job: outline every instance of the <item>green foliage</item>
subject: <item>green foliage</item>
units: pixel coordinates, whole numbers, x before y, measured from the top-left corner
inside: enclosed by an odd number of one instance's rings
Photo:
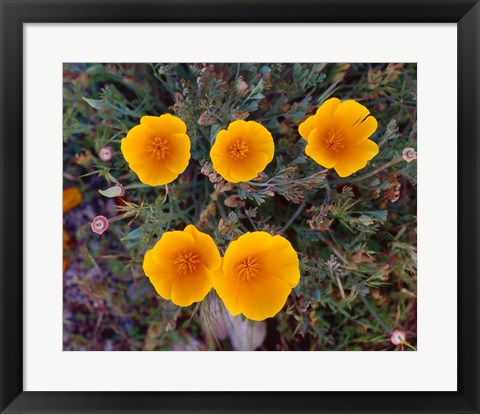
[[[228,339],[219,339],[215,326],[215,313],[208,304],[216,297],[212,291],[206,303],[182,309],[159,297],[142,271],[143,256],[167,230],[183,229],[189,223],[211,235],[223,254],[230,241],[248,231],[261,230],[285,235],[300,256],[301,280],[282,311],[267,321],[267,336],[260,350],[394,350],[389,338],[392,329],[405,329],[410,343],[416,342],[416,163],[402,160],[402,149],[416,146],[416,64],[185,64],[152,64],[64,64],[64,185],[81,187],[84,199],[82,205],[64,215],[64,227],[75,239],[65,251],[70,266],[64,274],[64,350],[107,350],[233,349]],[[361,101],[380,122],[372,139],[380,145],[380,153],[366,167],[351,177],[340,179],[333,170],[325,170],[305,154],[305,141],[298,135],[298,125],[329,97]],[[120,141],[143,115],[158,115],[169,112],[184,120],[192,145],[192,159],[186,171],[174,183],[156,188],[143,185],[128,167],[121,154]],[[259,176],[248,183],[232,184],[225,181],[212,168],[209,152],[218,131],[237,119],[255,120],[269,129],[275,140],[275,158]],[[100,213],[110,218],[110,229],[100,237],[90,231],[89,221]],[[126,196],[110,199],[97,192],[120,182],[126,188]],[[99,149],[108,144],[116,154],[108,163],[98,159]]]

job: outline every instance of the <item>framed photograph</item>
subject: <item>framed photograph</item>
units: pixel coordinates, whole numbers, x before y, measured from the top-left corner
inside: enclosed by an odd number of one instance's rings
[[[2,13],[1,82],[1,321],[0,412],[33,412],[421,412],[478,413],[479,296],[478,247],[480,5],[475,1],[410,2],[244,1],[88,1],[31,2],[0,0]]]

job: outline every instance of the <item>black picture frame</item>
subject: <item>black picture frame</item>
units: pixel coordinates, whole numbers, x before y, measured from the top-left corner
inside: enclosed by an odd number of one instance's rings
[[[68,413],[205,412],[265,413],[269,412],[416,413],[424,412],[461,413],[479,413],[479,324],[479,209],[480,67],[480,0],[197,0],[99,0],[95,1],[67,0],[0,0],[1,30],[0,186],[0,293],[1,297],[0,356],[0,412],[5,413]],[[458,392],[161,392],[23,392],[23,167],[23,23],[58,23],[220,22],[225,23],[248,22],[284,22],[305,23],[309,22],[426,23],[452,22],[457,24],[458,38]],[[441,373],[441,360],[437,366]]]

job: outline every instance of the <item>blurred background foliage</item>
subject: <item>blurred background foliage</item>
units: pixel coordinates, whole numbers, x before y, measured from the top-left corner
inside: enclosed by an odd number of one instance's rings
[[[73,350],[383,350],[402,349],[390,341],[393,329],[405,330],[409,343],[416,345],[416,161],[406,163],[401,154],[406,147],[416,148],[416,64],[249,64],[168,64],[64,64],[63,105],[64,188],[79,187],[83,202],[64,213],[64,350]],[[280,313],[264,322],[256,323],[228,316],[212,290],[205,302],[182,309],[159,297],[142,271],[143,254],[156,242],[164,231],[180,229],[191,223],[212,236],[223,254],[228,243],[246,231],[261,230],[285,235],[300,256],[301,280]],[[380,145],[380,154],[354,175],[340,180],[334,171],[327,172],[304,154],[305,142],[298,134],[298,125],[329,97],[359,100],[380,122],[372,139]],[[143,115],[156,115],[173,112],[186,123],[192,143],[192,159],[186,171],[169,186],[151,187],[141,184],[122,157],[119,142]],[[212,169],[208,153],[218,131],[237,119],[254,120],[263,124],[273,135],[276,147],[274,160],[257,179],[248,184],[233,185],[222,180]],[[102,235],[94,234],[89,227],[93,218],[101,214],[111,219],[109,230]],[[127,190],[123,197],[108,198],[98,193],[120,182]],[[98,155],[102,146],[112,146],[114,159],[104,163]]]

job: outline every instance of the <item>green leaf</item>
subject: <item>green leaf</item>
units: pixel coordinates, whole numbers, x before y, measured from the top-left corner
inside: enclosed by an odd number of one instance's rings
[[[134,229],[121,239],[122,240],[124,241],[129,240],[135,240],[140,239],[143,235],[144,232],[142,227],[140,227],[135,229]]]
[[[360,218],[362,218],[362,215],[367,216],[369,217],[377,220],[383,222],[387,219],[387,210],[379,210],[377,211],[355,211],[355,213],[361,214]]]
[[[88,103],[91,107],[98,110],[103,109],[104,105],[104,101],[100,99],[94,99],[83,97],[81,99]]]

